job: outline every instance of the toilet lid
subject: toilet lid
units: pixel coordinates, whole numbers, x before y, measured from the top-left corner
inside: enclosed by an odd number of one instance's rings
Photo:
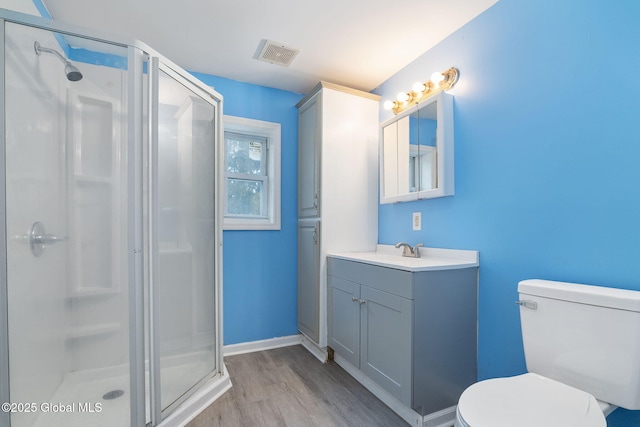
[[[595,398],[588,393],[536,374],[528,373],[519,376],[486,380],[474,384],[465,390],[459,399],[458,410],[459,414],[468,426],[475,427],[606,427],[606,420]]]

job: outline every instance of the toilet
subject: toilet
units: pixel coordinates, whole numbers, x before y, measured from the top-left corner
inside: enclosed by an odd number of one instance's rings
[[[640,410],[640,296],[640,292],[595,286],[535,279],[522,281],[518,285],[521,324],[526,364],[528,373],[512,377],[489,379],[473,384],[462,393],[457,408],[455,427],[606,427],[605,417],[617,407],[633,410]]]

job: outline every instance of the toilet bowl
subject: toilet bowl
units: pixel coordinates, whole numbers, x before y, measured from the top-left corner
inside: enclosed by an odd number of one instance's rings
[[[606,416],[618,406],[631,410],[640,410],[640,347],[632,337],[640,336],[640,292],[588,285],[540,280],[526,280],[518,283],[520,313],[525,359],[529,373],[512,377],[484,380],[469,386],[462,394],[458,403],[455,427],[606,427]]]
[[[466,389],[461,396],[458,404],[455,427],[606,427],[605,415],[596,399],[588,393],[533,373],[529,373],[513,377],[492,379],[479,382]]]

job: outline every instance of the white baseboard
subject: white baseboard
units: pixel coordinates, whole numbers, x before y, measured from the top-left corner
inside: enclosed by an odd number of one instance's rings
[[[301,344],[313,355],[319,360],[323,363],[327,362],[328,358],[327,347],[321,348],[320,346],[303,334],[301,334],[302,338]]]
[[[326,348],[321,348],[314,342],[303,334],[287,336],[242,343],[227,345],[223,346],[223,356],[229,356],[272,349],[301,344],[311,353],[323,363],[326,363],[328,354]]]
[[[455,423],[456,412],[457,406],[451,406],[453,407],[446,408],[442,410],[428,415],[424,417],[423,422],[423,427],[454,427]]]
[[[449,427],[454,425],[455,421],[456,406],[451,407],[434,413],[423,416],[408,407],[368,377],[361,371],[335,352],[334,357],[335,362],[354,378],[403,419],[412,426],[419,427]]]
[[[242,343],[227,345],[224,346],[223,351],[224,356],[229,356],[272,349],[289,346],[301,344],[303,340],[302,334],[287,336]]]

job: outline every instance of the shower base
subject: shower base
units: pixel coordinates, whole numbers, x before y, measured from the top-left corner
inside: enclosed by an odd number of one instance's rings
[[[34,417],[30,417],[26,414],[18,414],[13,419],[12,425],[19,427],[130,427],[130,386],[127,366],[91,371],[84,371],[67,374],[64,380],[48,402],[38,403],[38,410]],[[161,373],[163,385],[162,392],[167,396],[179,396],[197,382],[198,378],[194,378],[193,372],[203,372],[210,363],[206,355],[198,353],[171,360],[173,366],[164,368]],[[147,398],[145,404],[146,422],[150,420],[148,396],[150,395],[148,380],[146,380],[145,391]],[[106,400],[103,395],[121,389],[124,393],[118,397]]]

